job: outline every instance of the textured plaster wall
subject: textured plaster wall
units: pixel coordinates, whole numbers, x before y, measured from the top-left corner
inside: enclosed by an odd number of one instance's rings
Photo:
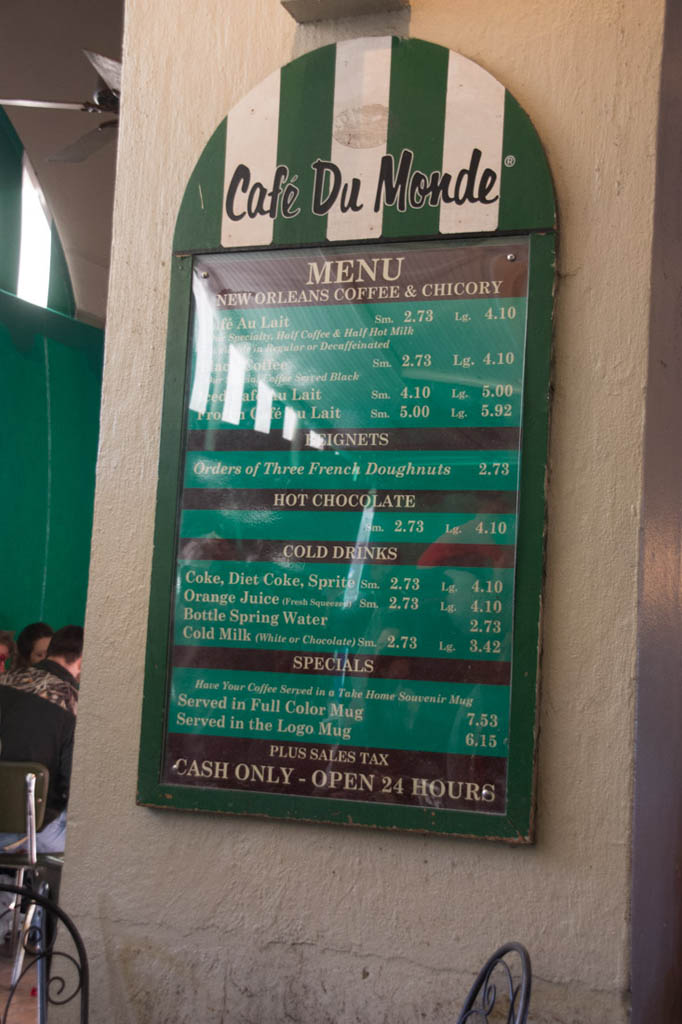
[[[558,5],[539,0],[413,0],[411,19],[398,15],[299,28],[274,0],[127,0],[123,105],[99,463],[83,680],[62,902],[83,929],[92,960],[94,1021],[132,1022],[302,1021],[449,1021],[480,962],[500,941],[515,937],[530,947],[534,965],[533,1019],[539,1022],[619,1022],[627,1020],[629,880],[637,545],[657,93],[663,0],[564,0]],[[559,198],[561,225],[560,281],[557,305],[538,797],[538,842],[534,848],[347,829],[155,811],[135,806],[135,795],[172,229],[184,185],[205,142],[229,107],[269,72],[306,50],[343,36],[395,30],[446,45],[479,62],[508,86],[532,117],[548,152]]]

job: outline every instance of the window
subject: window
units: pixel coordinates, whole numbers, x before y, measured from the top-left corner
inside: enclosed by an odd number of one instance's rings
[[[29,162],[24,154],[23,163],[22,188],[20,257],[17,291],[18,297],[41,306],[47,306],[50,270],[51,246],[51,225],[47,214],[43,195]]]

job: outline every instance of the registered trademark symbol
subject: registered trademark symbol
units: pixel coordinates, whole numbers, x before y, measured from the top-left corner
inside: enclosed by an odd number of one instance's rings
[[[509,155],[504,158],[504,163],[506,167],[511,167],[515,166],[516,162],[516,157],[513,155]]]

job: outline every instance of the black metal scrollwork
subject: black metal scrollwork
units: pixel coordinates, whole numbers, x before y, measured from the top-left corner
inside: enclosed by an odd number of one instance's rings
[[[528,951],[519,943],[507,943],[494,952],[478,974],[456,1024],[489,1024],[495,1011],[494,1020],[508,1024],[526,1024],[530,1000],[531,986],[531,965]],[[506,1008],[506,1017],[502,1017]]]
[[[10,1024],[10,1008],[16,992],[23,978],[31,971],[36,971],[38,996],[45,1004],[64,1005],[80,996],[80,1024],[88,1024],[89,972],[86,952],[81,938],[74,924],[61,908],[45,895],[33,892],[29,889],[0,883],[0,893],[10,893],[21,899],[23,914],[31,916],[29,927],[23,929],[20,938],[24,953],[23,965],[11,985],[0,1018],[0,1024]],[[70,936],[74,947],[74,953],[55,946],[58,924],[62,925]],[[12,910],[7,908],[0,916],[0,935],[9,928]],[[16,948],[13,961],[17,963]]]

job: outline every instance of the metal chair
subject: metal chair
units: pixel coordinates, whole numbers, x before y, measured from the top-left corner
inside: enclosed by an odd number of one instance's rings
[[[531,990],[531,964],[528,952],[520,943],[511,942],[501,946],[492,954],[479,973],[468,995],[456,1024],[480,1024],[494,1020],[498,1022],[504,1021],[508,1024],[527,1024]]]
[[[18,833],[22,838],[8,851],[0,852],[0,871],[16,871],[16,884],[20,888],[28,878],[34,891],[48,874],[61,870],[62,859],[52,854],[38,854],[36,850],[36,834],[43,825],[46,807],[50,771],[45,766],[34,762],[14,762],[0,761],[0,832]],[[15,954],[11,985],[15,984],[21,972],[24,954],[24,937],[31,925],[33,909],[29,909],[24,918],[23,931],[20,927],[21,902],[15,898],[11,907],[11,948]]]
[[[86,951],[79,932],[70,918],[57,904],[42,892],[37,893],[24,887],[0,883],[0,892],[10,893],[33,914],[30,928],[22,932],[22,942],[28,961],[16,980],[12,981],[4,1007],[0,1005],[0,1024],[11,1024],[10,1010],[17,987],[25,975],[35,967],[37,974],[38,1016],[39,1024],[46,1024],[48,1005],[65,1005],[80,996],[80,1024],[88,1024],[89,1004],[89,969]],[[63,926],[70,937],[73,947],[63,948],[64,944],[60,935],[59,949],[55,949],[55,940],[59,923]],[[41,883],[41,889],[45,889],[47,884]]]

